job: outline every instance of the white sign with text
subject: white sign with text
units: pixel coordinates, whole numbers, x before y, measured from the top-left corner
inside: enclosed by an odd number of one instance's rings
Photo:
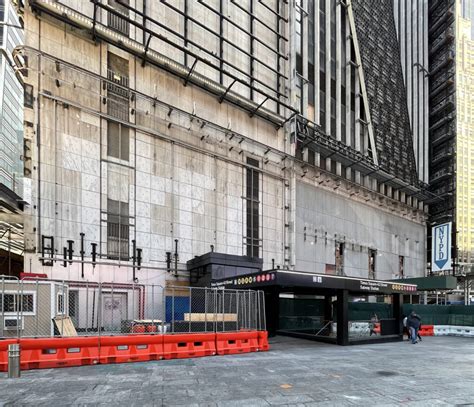
[[[431,266],[433,272],[443,271],[452,269],[451,254],[451,237],[452,223],[450,222],[448,223],[442,224],[432,227],[432,257]]]

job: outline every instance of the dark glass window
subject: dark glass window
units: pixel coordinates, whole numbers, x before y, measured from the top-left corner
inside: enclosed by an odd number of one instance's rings
[[[25,84],[24,87],[24,106],[29,108],[33,108],[34,99],[33,92],[33,86],[28,84]]]
[[[375,279],[376,267],[376,261],[377,251],[374,249],[369,249],[368,252],[368,277],[372,279]]]

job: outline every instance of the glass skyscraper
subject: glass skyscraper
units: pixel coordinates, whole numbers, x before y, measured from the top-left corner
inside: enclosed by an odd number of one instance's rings
[[[23,150],[23,88],[16,75],[13,64],[12,53],[15,47],[23,43],[23,32],[20,25],[20,21],[12,2],[8,0],[0,0],[0,182],[19,196],[23,196],[23,164],[22,160]]]

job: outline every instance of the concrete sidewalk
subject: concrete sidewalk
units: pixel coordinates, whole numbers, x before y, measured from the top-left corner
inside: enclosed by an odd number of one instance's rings
[[[349,405],[391,405],[429,406],[438,405],[474,405],[474,339],[451,337],[428,337],[415,346],[405,342],[341,347],[298,339],[280,337],[272,340],[272,351],[241,355],[127,364],[105,365],[21,372],[21,379],[7,379],[5,374],[0,374],[0,405],[134,405],[138,406],[151,405],[241,406],[294,405],[342,406]]]

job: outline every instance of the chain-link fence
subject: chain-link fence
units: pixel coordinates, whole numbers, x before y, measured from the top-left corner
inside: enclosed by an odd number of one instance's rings
[[[165,287],[149,284],[133,284],[40,280],[20,280],[8,277],[0,277],[0,338],[69,336],[173,333],[218,332],[249,330],[266,330],[264,295],[261,291],[184,287],[175,286]]]

